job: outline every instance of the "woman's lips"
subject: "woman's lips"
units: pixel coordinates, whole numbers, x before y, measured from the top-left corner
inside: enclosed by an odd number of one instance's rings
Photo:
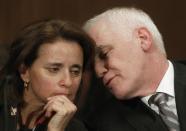
[[[69,93],[61,92],[63,93],[55,93],[55,95],[59,95],[68,96],[71,94]]]

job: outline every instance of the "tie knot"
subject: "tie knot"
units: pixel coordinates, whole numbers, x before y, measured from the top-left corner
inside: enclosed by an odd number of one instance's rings
[[[166,103],[168,100],[168,95],[164,93],[157,93],[153,95],[152,95],[148,101],[149,105],[154,104],[158,106],[160,106],[162,104]]]

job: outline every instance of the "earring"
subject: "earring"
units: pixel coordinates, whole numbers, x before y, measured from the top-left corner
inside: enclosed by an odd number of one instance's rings
[[[24,81],[24,88],[28,89],[29,82]]]

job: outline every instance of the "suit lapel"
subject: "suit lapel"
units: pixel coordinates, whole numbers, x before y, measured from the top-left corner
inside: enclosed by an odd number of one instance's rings
[[[126,115],[124,116],[133,127],[137,129],[135,130],[142,131],[168,131],[168,130],[166,126],[160,117],[160,116],[143,103],[139,98],[136,98],[132,100],[127,101],[129,102],[124,102],[125,107],[127,103],[131,105],[127,106],[128,107],[132,108],[127,110],[129,111],[124,111],[128,113],[123,115]]]
[[[175,89],[175,95],[177,111],[180,125],[181,131],[186,131],[186,66],[183,64],[173,63],[174,65],[175,77],[175,81],[174,85]]]

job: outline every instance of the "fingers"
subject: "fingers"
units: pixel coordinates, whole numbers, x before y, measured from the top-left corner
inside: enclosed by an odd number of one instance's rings
[[[65,128],[70,120],[73,116],[75,113],[77,109],[77,108],[66,96],[58,95],[60,96],[55,96],[48,98],[48,101],[44,108],[45,112],[45,116],[49,118],[50,118],[50,120],[48,126],[49,127],[55,129],[65,129]]]
[[[63,116],[69,115],[75,113],[77,109],[76,107],[67,97],[63,96],[54,96],[49,98],[48,99],[48,103],[45,105],[44,110],[46,111],[45,116],[47,117],[51,117],[54,113],[58,113],[56,114]]]

